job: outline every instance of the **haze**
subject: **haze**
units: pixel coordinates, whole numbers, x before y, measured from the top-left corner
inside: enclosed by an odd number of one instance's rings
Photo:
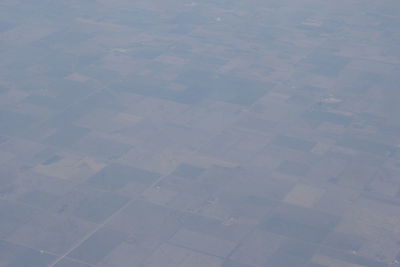
[[[195,0],[0,0],[0,266],[15,267],[394,267],[400,265],[400,0]]]

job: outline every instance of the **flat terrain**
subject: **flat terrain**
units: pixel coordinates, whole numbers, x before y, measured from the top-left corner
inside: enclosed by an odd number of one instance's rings
[[[400,0],[195,0],[0,0],[0,266],[11,267],[316,267],[397,267],[400,262]]]

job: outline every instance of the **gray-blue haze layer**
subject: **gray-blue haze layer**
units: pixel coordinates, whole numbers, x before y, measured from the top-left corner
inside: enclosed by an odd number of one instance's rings
[[[400,262],[400,0],[194,0],[0,0],[0,266],[11,267],[354,267],[397,267]]]

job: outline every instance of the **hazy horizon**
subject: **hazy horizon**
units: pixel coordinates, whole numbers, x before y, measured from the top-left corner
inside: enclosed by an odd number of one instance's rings
[[[395,267],[400,265],[400,0],[345,0],[332,1],[314,0],[211,0],[195,1],[173,0],[57,0],[2,0],[0,6],[0,266],[11,267],[305,267]]]

